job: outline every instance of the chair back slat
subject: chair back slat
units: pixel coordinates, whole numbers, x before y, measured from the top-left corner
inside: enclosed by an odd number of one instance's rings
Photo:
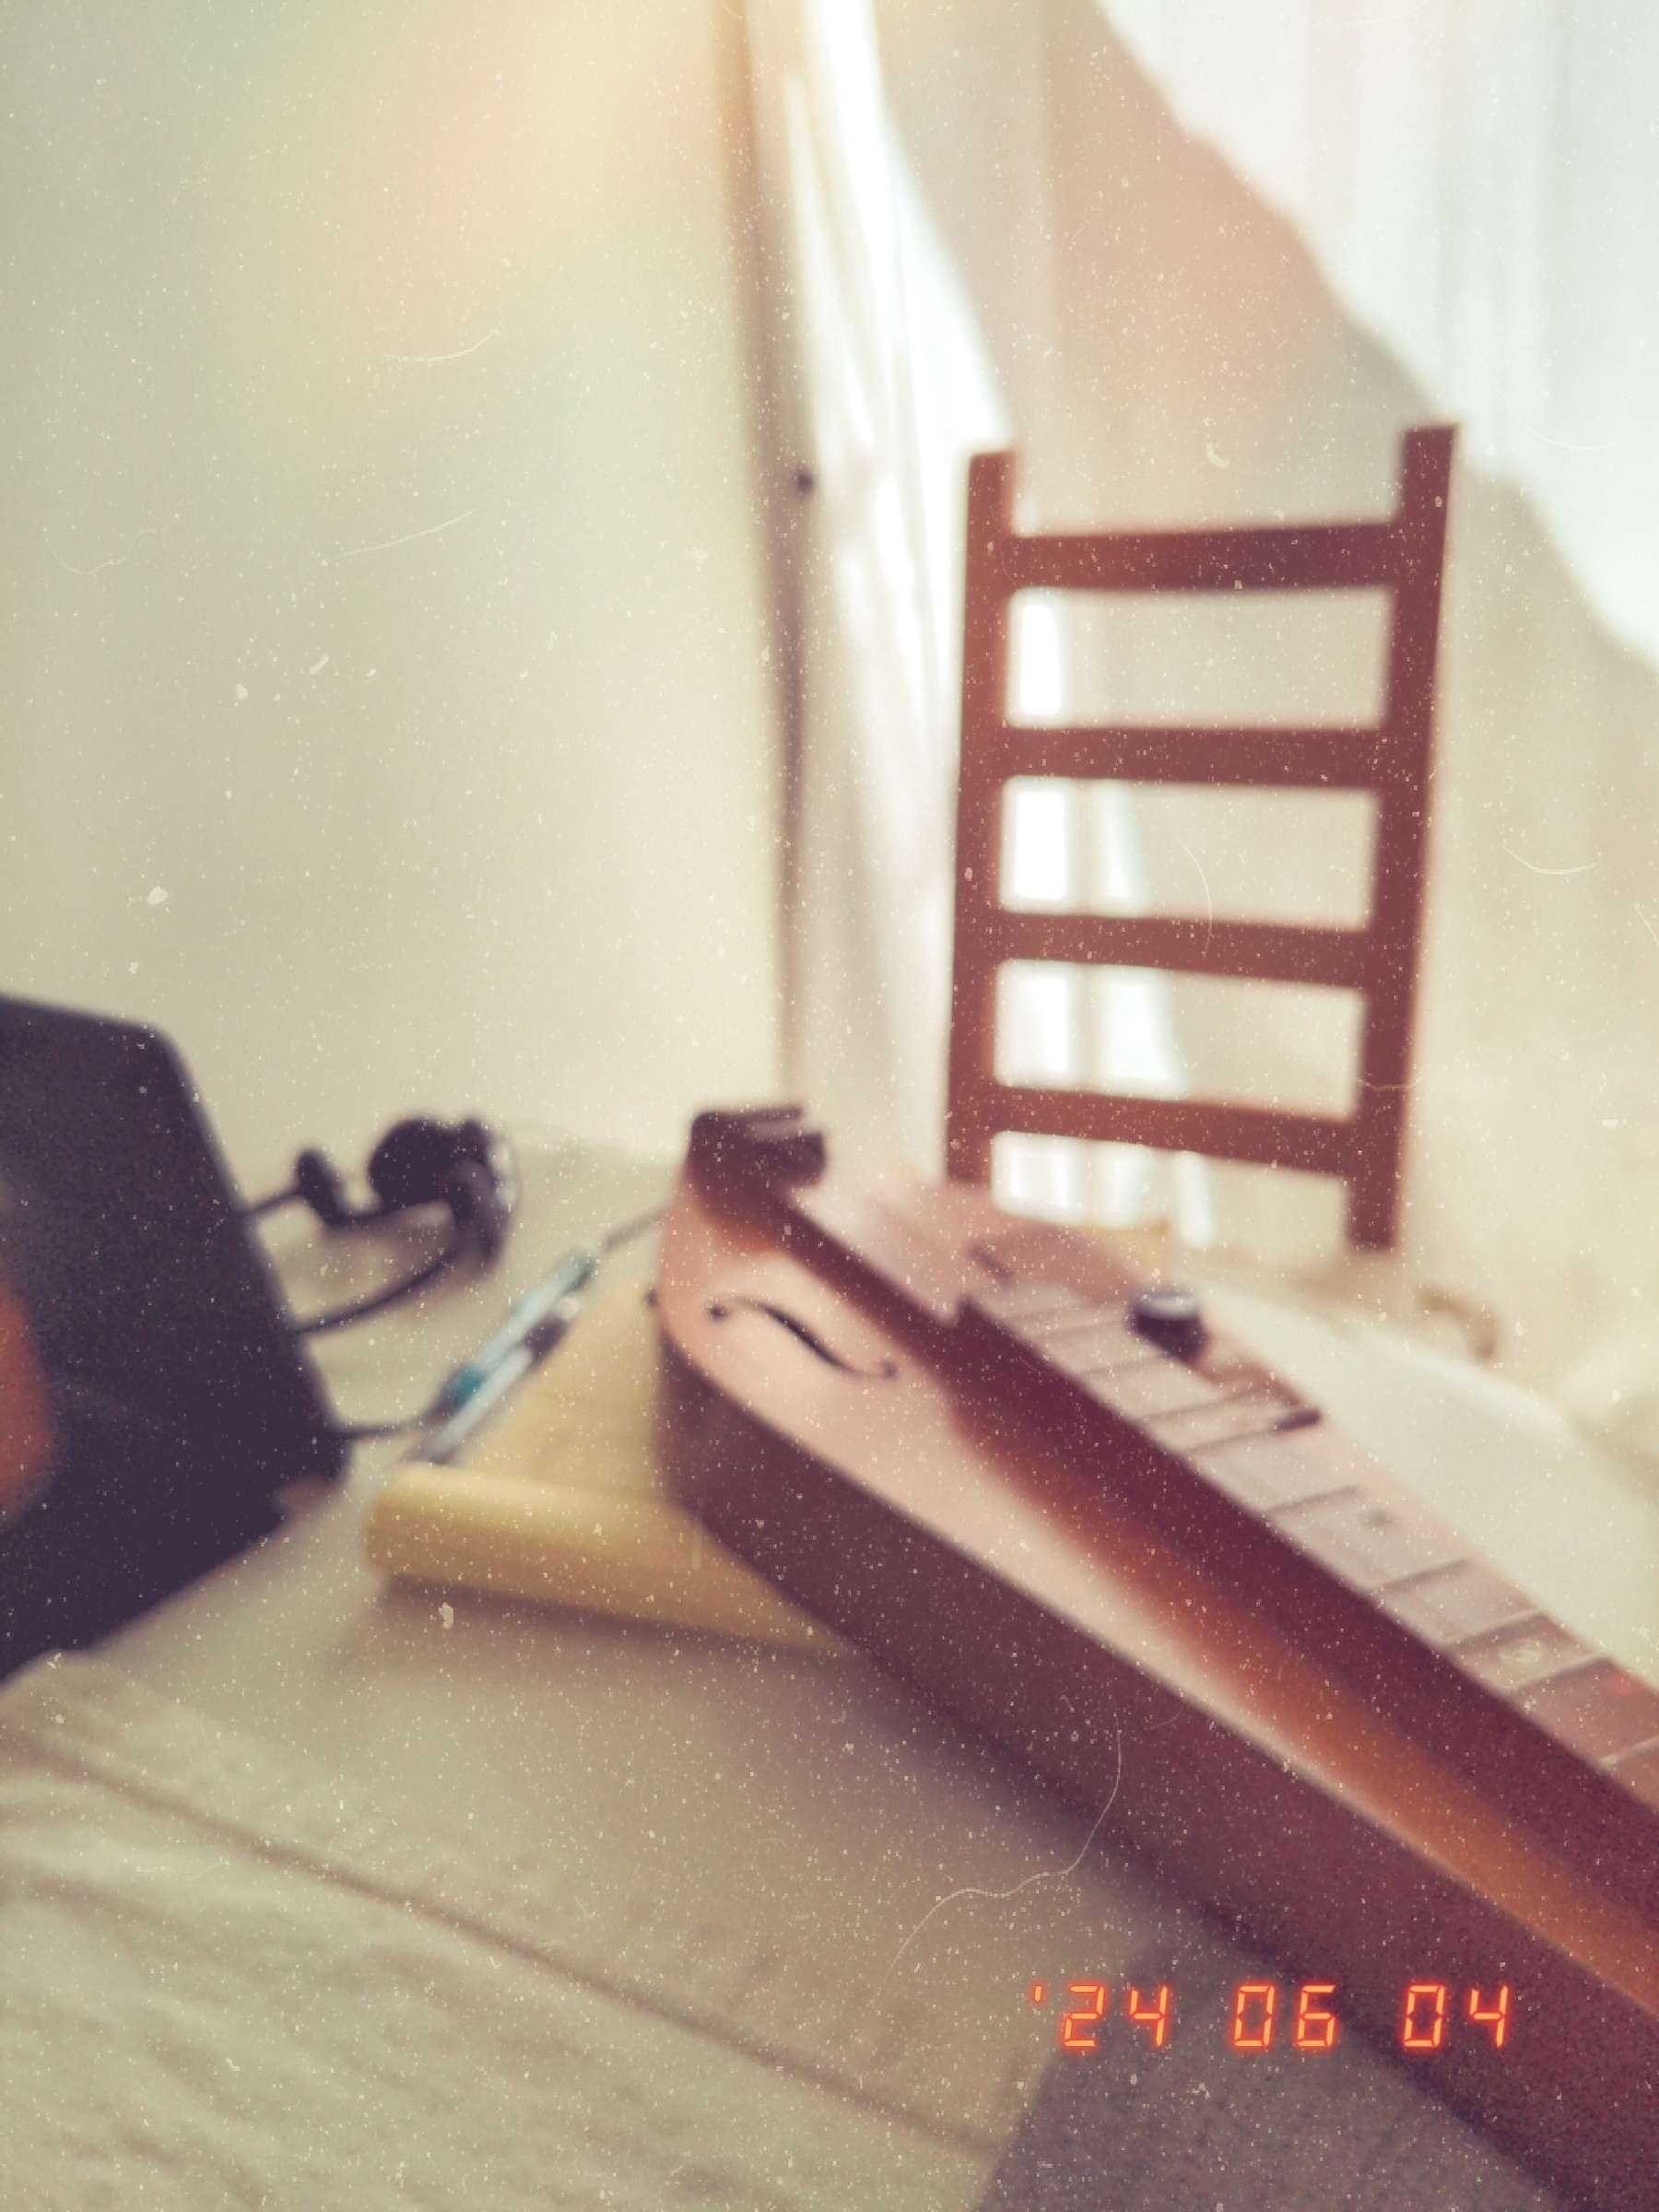
[[[998,917],[994,938],[996,959],[1162,969],[1185,973],[1324,985],[1363,991],[1369,975],[1371,939],[1367,931],[1149,915],[1109,915],[1004,910]]]
[[[1231,1104],[1086,1090],[998,1086],[993,1105],[998,1129],[1193,1152],[1345,1177],[1351,1171],[1352,1121]]]
[[[1375,727],[1300,727],[1263,725],[1241,728],[1115,725],[1078,727],[1016,727],[1007,774],[1084,780],[1119,780],[1147,782],[1190,782],[1286,788],[1371,789],[1377,784]]]
[[[1046,589],[1127,592],[1381,587],[1392,583],[1397,561],[1393,523],[1366,524],[1035,536],[1009,540],[1003,556],[1003,573],[1010,590]]]

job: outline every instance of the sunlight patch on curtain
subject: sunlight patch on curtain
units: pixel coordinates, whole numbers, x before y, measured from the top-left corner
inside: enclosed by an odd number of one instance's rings
[[[1191,1088],[1179,1044],[1169,981],[1158,971],[1012,963],[1004,972],[998,995],[998,1072],[1003,1079],[1173,1098]],[[1025,778],[1009,785],[1006,801],[1002,881],[1005,902],[1027,910],[1147,912],[1151,902],[1133,796],[1119,783]],[[993,1182],[998,1200],[1018,1210],[1117,1226],[1170,1218],[1188,1243],[1207,1243],[1213,1233],[1208,1175],[1196,1155],[1168,1156],[1137,1147],[1089,1144],[1068,1138],[1006,1135],[994,1145]],[[1015,602],[1010,706],[1022,724],[1061,723],[1073,709],[1065,596],[1030,593]]]
[[[942,1156],[962,574],[963,490],[968,454],[1006,439],[1006,419],[966,298],[913,182],[885,108],[870,13],[858,0],[812,0],[771,14],[784,131],[794,331],[814,488],[803,600],[803,745],[797,936],[798,1021],[806,1088],[844,1147],[936,1169]]]
[[[803,614],[803,746],[797,942],[803,1071],[807,1091],[843,1147],[936,1170],[942,1159],[961,637],[966,461],[972,452],[1009,442],[1006,417],[966,290],[919,192],[885,102],[874,23],[866,0],[803,0],[767,11],[759,52],[782,111],[795,344],[814,490]],[[1135,972],[1055,970],[1006,978],[1004,1048],[1009,1065],[1040,1066],[1045,1079],[1174,1094],[1186,1087],[1165,978]],[[1207,1187],[1202,1162],[1066,1140],[1010,1137],[997,1147],[997,1195],[1020,1208],[1116,1222],[1172,1216],[1192,1239],[1208,1234]],[[1130,898],[1146,910],[1145,877],[1131,799],[1122,787],[1055,785],[1016,790],[1009,807],[1012,895],[1041,904]],[[1013,707],[1027,719],[1057,719],[1070,704],[1065,601],[1040,594],[1018,608]]]

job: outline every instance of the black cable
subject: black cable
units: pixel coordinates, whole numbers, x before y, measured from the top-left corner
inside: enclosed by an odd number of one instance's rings
[[[425,1425],[427,1417],[424,1412],[394,1421],[379,1423],[335,1425],[331,1433],[341,1441],[353,1442],[377,1440],[403,1434]]]
[[[659,1206],[647,1213],[636,1218],[606,1233],[600,1241],[598,1248],[599,1254],[604,1257],[643,1233],[661,1220],[666,1210],[666,1206]]]
[[[297,1185],[272,1193],[241,1209],[242,1218],[248,1220],[258,1218],[296,1200],[301,1195]]]
[[[465,1246],[465,1238],[453,1240],[445,1249],[422,1267],[382,1290],[320,1315],[292,1324],[292,1333],[297,1335],[318,1334],[358,1322],[386,1309],[427,1286],[453,1265]]]
[[[453,1253],[444,1253],[409,1279],[359,1303],[295,1325],[294,1335],[313,1334],[347,1324],[389,1305],[423,1284],[450,1264]],[[393,1422],[335,1426],[333,1433],[343,1441],[358,1442],[398,1435],[424,1426],[430,1418],[430,1408]],[[661,1206],[606,1232],[598,1241],[597,1253],[603,1259],[642,1234],[661,1220],[667,1208]]]

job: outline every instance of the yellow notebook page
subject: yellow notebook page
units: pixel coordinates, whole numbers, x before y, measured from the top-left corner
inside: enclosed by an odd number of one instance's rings
[[[643,1288],[636,1283],[594,1301],[557,1352],[526,1382],[500,1420],[484,1432],[465,1466],[405,1465],[392,1478],[370,1509],[365,1539],[371,1562],[399,1579],[487,1592],[637,1619],[827,1650],[843,1650],[840,1641],[719,1544],[670,1498],[654,1443],[658,1331]]]

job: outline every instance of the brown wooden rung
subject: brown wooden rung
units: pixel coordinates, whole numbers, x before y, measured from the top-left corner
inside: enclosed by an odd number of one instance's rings
[[[1009,535],[1001,541],[1001,572],[1008,590],[1050,589],[1122,592],[1389,588],[1397,582],[1399,546],[1394,521],[1177,531],[1125,532],[1108,536],[1081,535]]]
[[[1102,780],[1295,788],[1371,789],[1382,782],[1377,728],[1361,726],[1322,727],[1124,725],[1037,727],[1009,724],[994,741],[998,752],[987,771],[1010,777],[1047,776],[1077,781]]]
[[[1211,922],[1185,917],[1052,912],[997,908],[986,919],[988,955],[994,961],[1020,960],[1169,970],[1180,972],[1364,990],[1374,956],[1368,931],[1241,922]]]
[[[1119,1143],[1229,1158],[1249,1163],[1345,1177],[1349,1174],[1355,1125],[1346,1120],[1202,1100],[1149,1098],[999,1083],[990,1086],[981,1103],[982,1124],[994,1133],[1056,1135],[1093,1142]]]

